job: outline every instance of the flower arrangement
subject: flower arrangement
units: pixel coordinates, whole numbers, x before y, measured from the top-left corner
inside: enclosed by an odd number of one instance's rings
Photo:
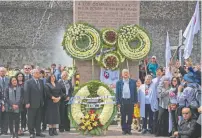
[[[101,56],[101,63],[100,63],[103,68],[114,70],[118,68],[120,63],[120,59],[119,55],[115,52],[111,52],[107,53]]]
[[[101,133],[101,129],[99,128],[103,126],[100,121],[98,117],[98,113],[97,115],[94,110],[90,110],[82,119],[81,117],[81,123],[79,125],[79,130],[83,132],[81,133],[85,133],[84,134],[89,132],[90,134],[95,135],[100,135]]]
[[[139,60],[145,57],[149,53],[151,46],[151,41],[149,37],[145,31],[143,29],[136,25],[129,25],[121,28],[118,33],[118,48],[121,54],[125,56],[127,58],[133,60]],[[138,41],[138,43],[136,47],[134,48],[129,44],[134,41]]]
[[[117,41],[117,32],[113,29],[103,29],[102,32],[102,38],[105,44],[109,47],[111,47],[115,45]]]
[[[87,60],[92,59],[99,50],[100,48],[101,42],[99,32],[95,29],[89,25],[85,24],[77,23],[79,24],[74,24],[68,28],[66,32],[65,33],[62,44],[64,47],[68,55],[72,56],[74,58],[83,60]]]
[[[82,99],[82,97],[101,98],[100,101],[104,103],[112,103],[114,99],[110,98],[104,98],[102,97],[109,96],[114,96],[114,92],[106,85],[101,82],[97,81],[91,81],[85,84],[84,84],[74,91],[73,96],[76,97],[81,97],[81,99],[77,98],[74,99],[70,107],[69,105],[70,114],[69,116],[72,121],[73,126],[75,126],[77,130],[81,132],[82,134],[86,135],[90,134],[91,135],[101,135],[106,130],[113,120],[117,112],[117,108],[115,104],[102,104],[104,105],[100,107],[102,108],[91,109],[85,108],[85,105],[81,103],[84,102],[88,102],[84,99]]]

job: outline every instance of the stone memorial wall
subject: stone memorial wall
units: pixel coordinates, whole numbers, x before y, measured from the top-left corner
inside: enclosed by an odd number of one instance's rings
[[[106,28],[112,28],[117,29],[122,26],[124,25],[131,24],[139,24],[139,14],[140,2],[136,1],[75,1],[74,8],[74,22],[85,22],[94,26],[99,29]],[[92,61],[80,61],[76,60],[76,66],[78,67],[78,71],[80,74],[80,82],[83,83],[93,79],[95,79],[99,80],[100,74],[100,67],[94,60],[94,66],[92,66]],[[129,69],[131,73],[132,78],[138,78],[138,62],[130,61],[128,61]],[[125,62],[121,65],[121,69],[126,68],[127,68],[126,62]],[[93,67],[94,69],[94,74],[93,71]]]

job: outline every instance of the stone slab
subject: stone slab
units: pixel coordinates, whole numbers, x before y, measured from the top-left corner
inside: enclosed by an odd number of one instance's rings
[[[122,26],[128,24],[139,24],[140,1],[75,1],[74,6],[74,16],[73,21],[76,22],[85,22],[90,24],[100,29],[105,28],[113,28],[117,29]],[[76,60],[75,63],[78,69],[78,71],[81,77],[79,82],[83,83],[87,82],[93,78],[92,75],[92,61],[80,61]],[[138,78],[138,64],[137,62],[129,61],[129,68],[131,72],[132,78]],[[99,80],[100,72],[100,67],[95,62],[94,71],[94,79]],[[120,67],[120,69],[127,68],[126,63],[123,63]]]

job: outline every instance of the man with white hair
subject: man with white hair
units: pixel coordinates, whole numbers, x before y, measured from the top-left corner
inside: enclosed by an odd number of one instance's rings
[[[132,118],[134,111],[134,104],[136,104],[138,99],[137,95],[136,80],[130,79],[129,70],[125,69],[123,69],[122,72],[122,79],[117,82],[116,85],[116,102],[117,104],[120,109],[121,114],[121,118],[122,134],[125,135],[127,134],[132,135],[131,130]],[[127,117],[127,122],[126,119],[126,115]]]
[[[45,135],[41,133],[41,111],[44,105],[45,94],[43,81],[40,78],[40,71],[37,69],[33,69],[33,78],[26,81],[24,87],[24,98],[26,106],[26,107],[28,110],[28,127],[30,134],[30,138],[35,138],[35,129],[36,131],[36,136],[39,137],[45,137]]]
[[[23,69],[23,70],[25,77],[25,81],[31,79],[32,78],[31,73],[31,66],[29,65],[25,65]]]
[[[7,71],[6,70],[4,67],[0,67],[0,86],[2,90],[4,96],[7,88],[8,88],[9,82],[9,78],[7,77],[6,76]],[[1,124],[0,122],[1,126],[1,134],[3,134],[7,135],[8,131],[7,133],[8,129],[8,114],[5,110],[4,112],[0,113],[1,115],[0,114],[1,119],[0,117],[1,122],[0,120]]]
[[[61,75],[61,79],[59,80],[59,84],[61,84],[63,94],[65,95],[65,98],[61,99],[60,108],[60,118],[61,122],[59,126],[59,128],[60,132],[64,132],[64,130],[66,131],[70,131],[70,121],[68,117],[68,104],[67,104],[69,101],[72,94],[73,90],[72,84],[70,80],[68,80],[68,73],[65,71],[63,71]]]

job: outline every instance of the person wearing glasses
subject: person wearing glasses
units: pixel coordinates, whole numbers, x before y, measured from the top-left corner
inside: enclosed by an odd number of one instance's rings
[[[26,81],[32,78],[31,71],[31,66],[27,65],[24,66],[24,71],[25,81]]]
[[[171,114],[172,122],[172,134],[176,131],[177,131],[178,124],[176,115],[177,111],[178,104],[177,99],[178,86],[180,85],[180,79],[176,77],[173,77],[171,80],[171,87],[169,91],[169,102],[168,109]],[[173,138],[173,136],[169,137],[172,138]]]
[[[196,138],[195,134],[196,130],[196,120],[192,118],[192,114],[190,108],[186,107],[182,109],[182,112],[183,120],[180,124],[179,127],[179,131],[175,131],[174,134],[175,137],[178,138]]]

